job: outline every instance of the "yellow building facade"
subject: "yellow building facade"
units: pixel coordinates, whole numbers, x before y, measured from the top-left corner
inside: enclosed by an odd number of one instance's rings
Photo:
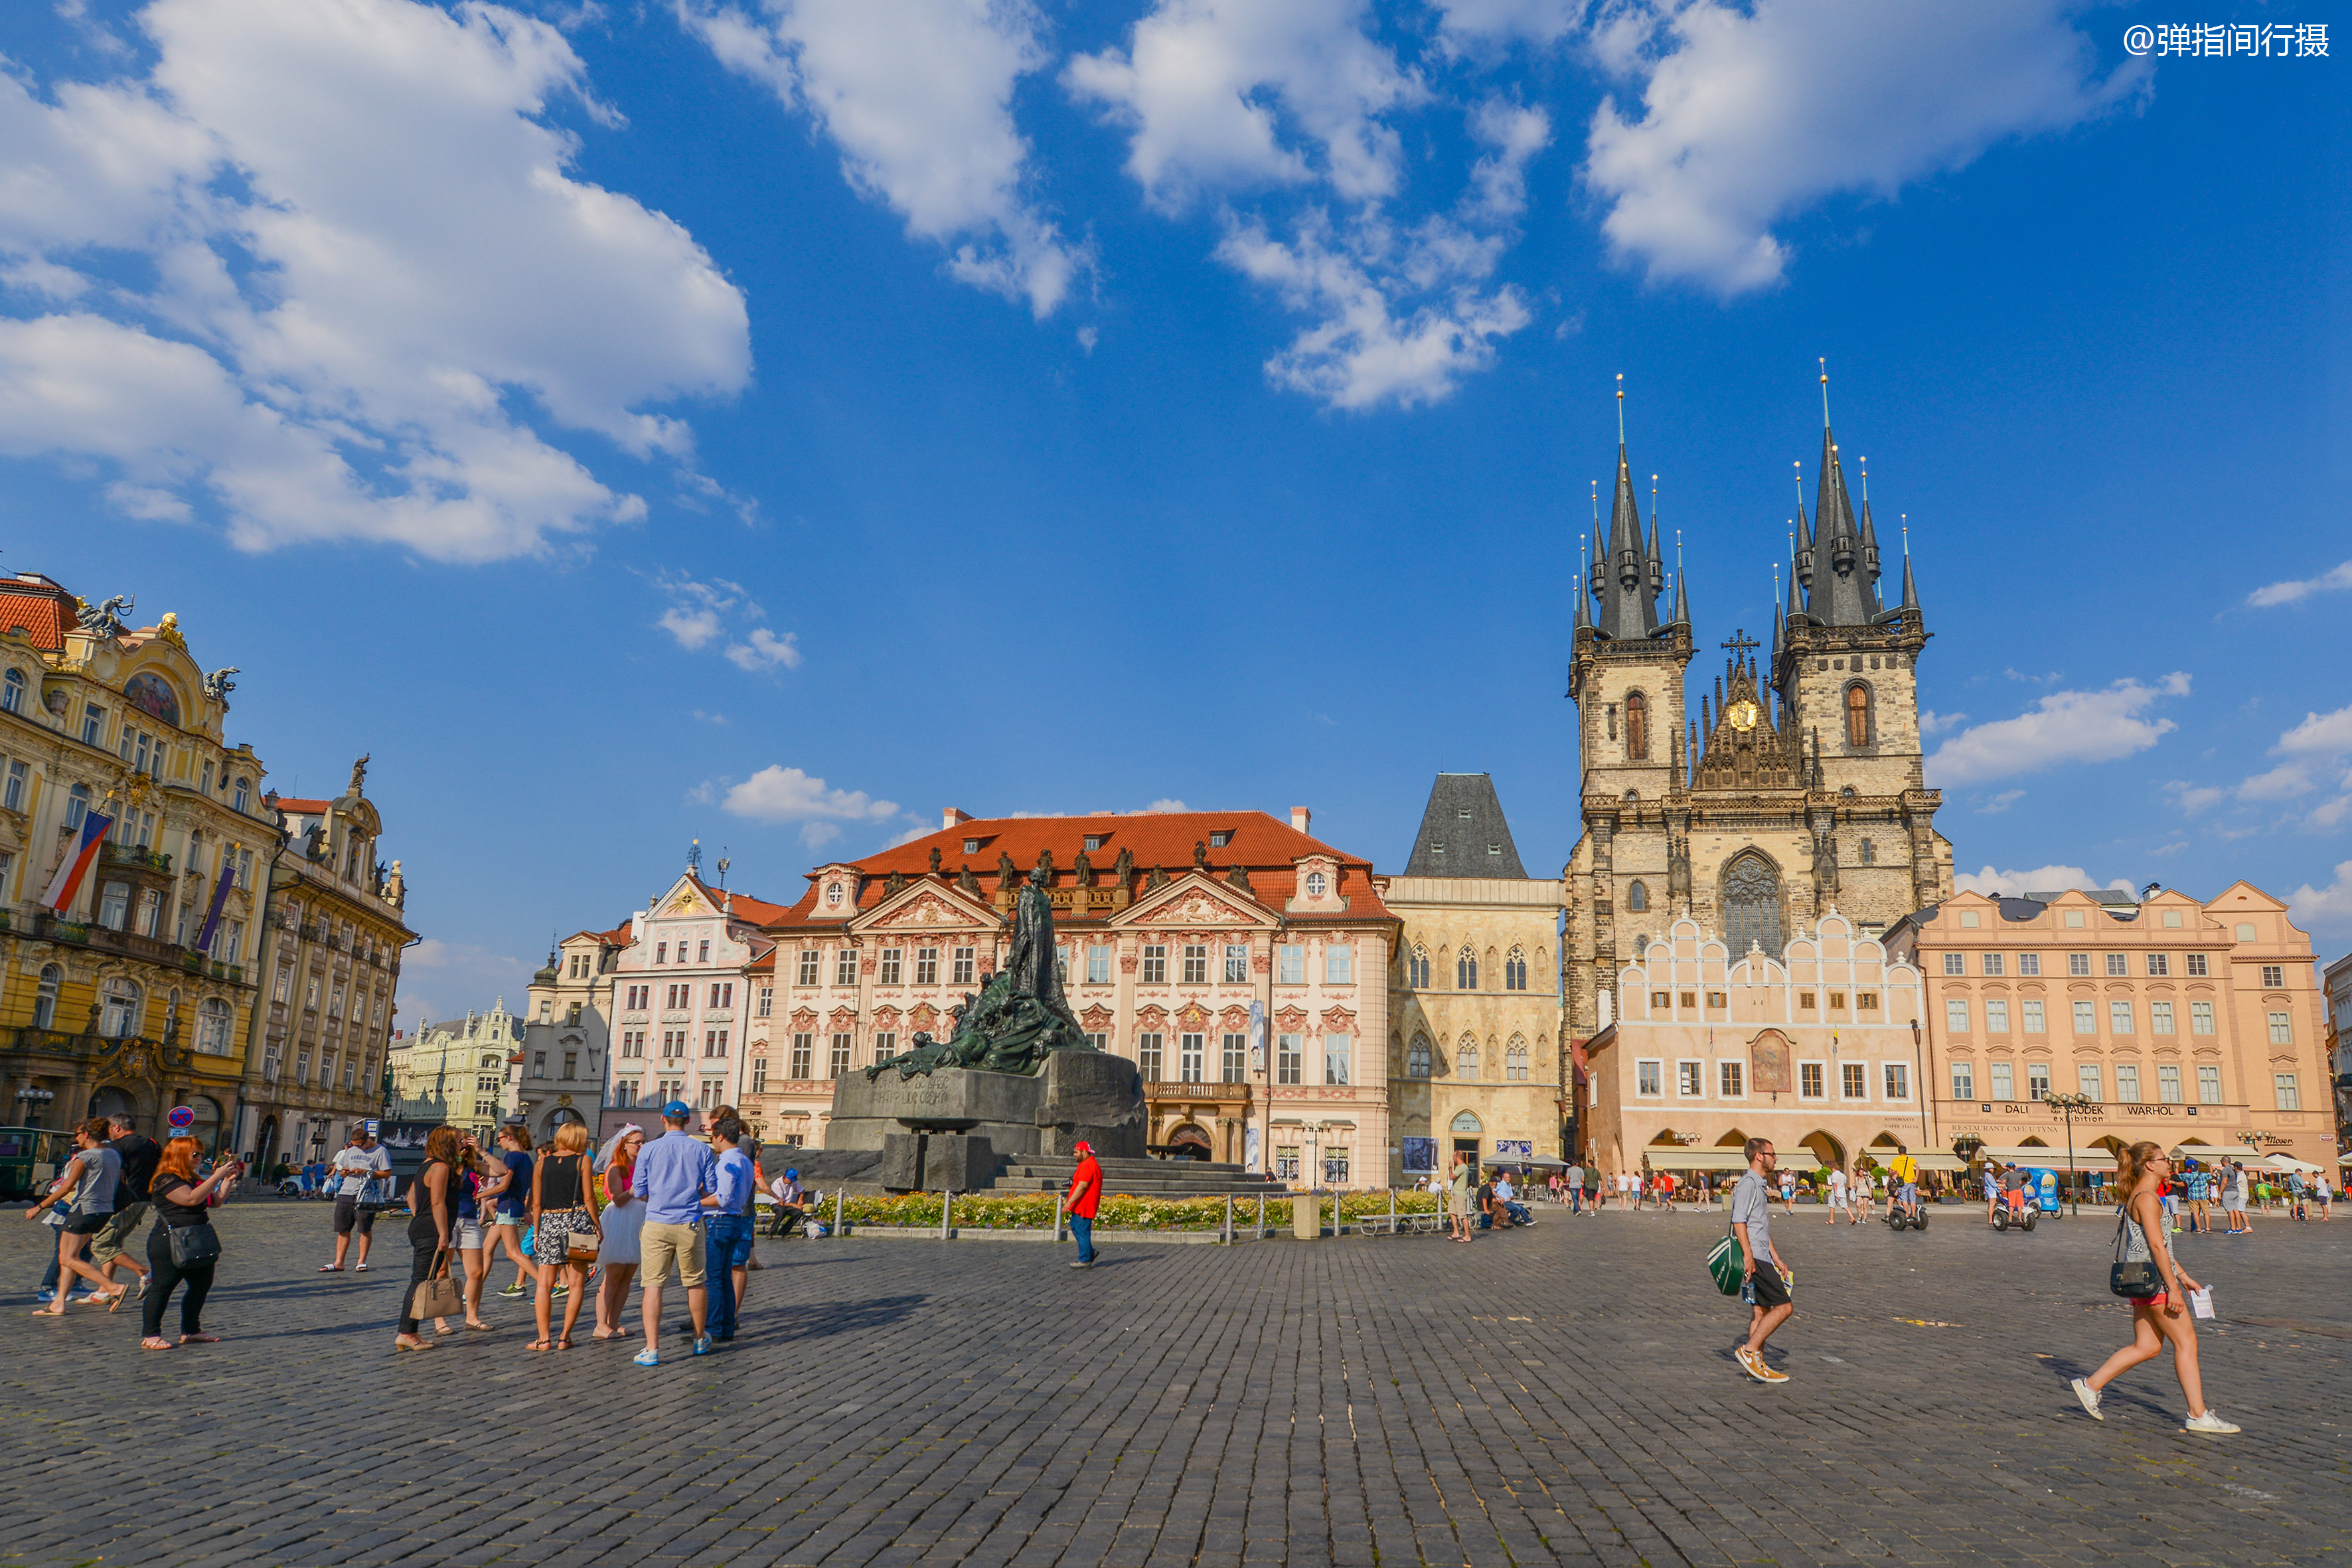
[[[1486,774],[1441,774],[1436,781],[1406,871],[1386,882],[1385,902],[1402,925],[1391,981],[1390,1081],[1392,1121],[1403,1180],[1412,1181],[1450,1165],[1458,1151],[1481,1160],[1562,1156],[1566,1089],[1560,1058],[1562,1001],[1558,952],[1566,883],[1526,876],[1490,779]]]
[[[172,614],[142,629],[127,625],[132,601],[111,598],[94,607],[36,572],[0,578],[0,1099],[10,1120],[58,1126],[95,1114],[127,1111],[143,1131],[160,1132],[173,1106],[188,1106],[198,1135],[218,1149],[238,1106],[257,993],[254,960],[263,901],[260,885],[280,835],[262,795],[264,770],[248,745],[229,743],[224,729],[233,669],[202,670]],[[112,819],[98,858],[64,909],[50,910],[42,898],[92,811]]]

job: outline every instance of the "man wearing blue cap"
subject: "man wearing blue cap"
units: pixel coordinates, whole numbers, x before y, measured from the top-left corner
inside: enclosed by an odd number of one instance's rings
[[[686,1131],[694,1113],[686,1102],[675,1100],[662,1108],[663,1136],[642,1148],[635,1167],[631,1192],[646,1205],[641,1233],[641,1286],[646,1349],[634,1360],[647,1368],[659,1365],[658,1341],[662,1291],[673,1260],[687,1293],[696,1356],[710,1353],[713,1345],[707,1330],[708,1300],[703,1219],[706,1210],[716,1207],[720,1188],[716,1157],[710,1148]]]

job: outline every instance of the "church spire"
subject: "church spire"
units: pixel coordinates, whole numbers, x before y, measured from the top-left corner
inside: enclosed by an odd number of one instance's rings
[[[1916,614],[1920,608],[1916,588],[1907,541],[1907,514],[1902,514],[1902,539],[1904,560],[1903,584],[1901,609]]]
[[[1857,461],[1862,481],[1863,506],[1860,527],[1862,563],[1867,578],[1870,605],[1874,614],[1883,611],[1883,598],[1878,588],[1881,574],[1881,553],[1871,512],[1868,493],[1866,458],[1858,457]]]
[[[1807,615],[1816,623],[1832,626],[1866,626],[1877,610],[1864,558],[1864,542],[1844,480],[1837,444],[1828,420],[1826,364],[1822,374],[1824,416],[1822,453],[1818,475],[1811,565],[1820,569],[1805,571]]]
[[[1659,630],[1656,604],[1661,569],[1652,545],[1645,545],[1623,437],[1622,374],[1617,390],[1621,439],[1612,516],[1603,560],[1600,563],[1600,608],[1597,629],[1613,640],[1633,641],[1646,638]]]

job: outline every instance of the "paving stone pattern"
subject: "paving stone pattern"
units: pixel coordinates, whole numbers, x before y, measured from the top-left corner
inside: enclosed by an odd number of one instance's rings
[[[2247,1431],[2230,1440],[2188,1436],[2168,1361],[2115,1386],[2104,1426],[2079,1414],[2063,1385],[2126,1336],[2128,1316],[2104,1289],[2111,1225],[2090,1217],[2002,1237],[1951,1208],[1923,1236],[1828,1227],[1816,1209],[1775,1224],[1797,1278],[1800,1315],[1775,1342],[1789,1384],[1755,1385],[1732,1363],[1744,1309],[1715,1294],[1701,1268],[1719,1215],[1565,1216],[1466,1247],[1434,1237],[1110,1248],[1092,1273],[1068,1270],[1069,1247],[886,1240],[766,1243],[740,1341],[719,1355],[638,1370],[625,1343],[534,1356],[521,1304],[492,1298],[499,1333],[460,1336],[428,1356],[390,1352],[406,1254],[395,1231],[370,1275],[316,1276],[330,1234],[326,1205],[262,1201],[225,1210],[226,1264],[206,1326],[231,1337],[222,1346],[142,1354],[133,1311],[37,1322],[20,1292],[4,1338],[10,1462],[0,1468],[0,1562],[26,1564],[315,1565],[1078,1564],[2004,1563],[2336,1563],[2347,1556],[2348,1225],[2263,1224],[2251,1239],[2191,1238],[2184,1253],[2223,1311],[2202,1337],[2210,1399]],[[0,1232],[0,1266],[29,1288],[47,1231],[21,1222]]]

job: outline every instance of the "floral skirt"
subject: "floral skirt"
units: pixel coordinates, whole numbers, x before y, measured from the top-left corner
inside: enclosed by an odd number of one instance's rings
[[[569,1261],[568,1237],[576,1233],[595,1234],[597,1225],[585,1210],[541,1212],[538,1219],[533,1236],[532,1251],[535,1259],[541,1264],[562,1264]]]

